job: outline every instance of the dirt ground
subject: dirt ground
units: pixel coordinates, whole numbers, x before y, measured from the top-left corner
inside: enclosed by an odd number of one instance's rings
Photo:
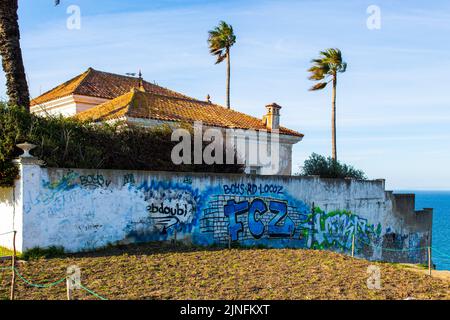
[[[446,270],[432,270],[431,273],[432,277],[446,281],[450,281],[450,271]],[[416,272],[423,274],[429,275],[429,270],[425,268],[419,267],[415,265],[411,264],[402,264],[404,267]]]
[[[98,252],[69,255],[60,258],[32,260],[18,263],[18,270],[26,279],[39,284],[52,282],[64,277],[68,266],[75,265],[81,268],[81,281],[84,286],[108,299],[289,299],[450,299],[450,276],[437,276],[443,272],[433,271],[433,278],[427,275],[428,270],[408,265],[381,263],[375,263],[327,251],[291,249],[233,249],[193,248],[159,243],[106,249]],[[16,299],[66,299],[65,281],[49,288],[32,288],[17,277]],[[368,289],[367,282],[369,277],[368,268],[371,264],[380,267],[381,289]],[[10,270],[0,270],[0,299],[8,299],[11,276]],[[99,299],[83,290],[76,290],[73,296],[77,299]],[[9,262],[3,261],[0,265],[7,266]]]

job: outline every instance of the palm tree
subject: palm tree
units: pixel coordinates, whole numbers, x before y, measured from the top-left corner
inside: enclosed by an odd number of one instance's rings
[[[29,109],[30,103],[29,93],[23,62],[22,54],[20,46],[20,35],[18,21],[18,16],[17,12],[18,8],[18,0],[2,0],[0,3],[0,54],[2,58],[2,63],[6,78],[7,93],[9,98],[9,103],[12,105],[18,105]]]
[[[28,86],[26,78],[21,49],[20,44],[20,32],[18,22],[18,16],[17,12],[18,8],[18,0],[1,0],[0,5],[0,54],[2,58],[2,64],[6,77],[7,94],[9,98],[9,104],[22,106],[29,110],[30,106],[30,99]],[[60,4],[60,0],[54,0],[55,7]]]
[[[230,79],[231,75],[230,52],[230,48],[234,45],[236,41],[236,37],[234,34],[232,26],[223,21],[221,21],[218,26],[209,32],[209,36],[208,41],[209,45],[210,53],[218,57],[217,58],[216,65],[227,59],[227,99],[226,103],[229,110],[230,108]]]
[[[310,91],[323,90],[331,81],[333,86],[332,95],[332,158],[337,161],[336,134],[336,98],[337,78],[337,74],[345,72],[347,67],[347,63],[343,61],[341,51],[336,48],[331,48],[320,52],[320,58],[312,60],[313,66],[307,70],[311,73],[309,79],[313,81],[321,81],[310,88]]]

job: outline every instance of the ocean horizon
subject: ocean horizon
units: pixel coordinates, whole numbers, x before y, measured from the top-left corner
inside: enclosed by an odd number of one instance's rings
[[[450,247],[448,244],[450,240],[450,190],[394,190],[394,193],[414,193],[416,196],[416,200],[415,204],[416,210],[420,210],[424,208],[433,208],[433,219],[432,242],[432,261],[435,265],[437,270],[450,270]]]

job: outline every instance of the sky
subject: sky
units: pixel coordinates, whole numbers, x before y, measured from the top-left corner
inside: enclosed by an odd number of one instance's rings
[[[34,97],[83,72],[89,67],[99,70],[122,74],[143,70],[144,79],[203,100],[209,93],[214,103],[225,105],[226,65],[214,65],[215,59],[208,53],[207,32],[222,20],[232,24],[238,39],[231,52],[232,70],[231,97],[232,108],[259,117],[265,113],[265,105],[275,102],[281,105],[281,124],[304,134],[304,139],[293,147],[293,168],[295,173],[312,152],[329,156],[331,152],[331,90],[310,92],[307,70],[312,59],[317,57],[320,50],[332,47],[340,48],[348,65],[347,73],[339,74],[337,100],[337,143],[339,160],[363,170],[370,179],[385,178],[387,189],[450,189],[450,87],[447,73],[450,69],[450,2],[445,0],[424,1],[418,0],[353,0],[241,1],[171,0],[134,1],[112,0],[62,0],[60,6],[55,7],[52,0],[19,0],[19,20],[24,61],[31,94]],[[80,29],[69,29],[66,22],[72,15],[66,12],[71,5],[78,6],[82,15]],[[372,20],[371,4],[380,9],[379,29],[368,28],[367,20]],[[0,77],[0,98],[6,99],[4,73]]]

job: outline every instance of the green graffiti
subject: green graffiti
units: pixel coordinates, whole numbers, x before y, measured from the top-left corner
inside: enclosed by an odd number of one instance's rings
[[[380,238],[382,227],[379,222],[376,226],[368,223],[367,219],[361,217],[347,210],[337,210],[326,213],[317,206],[313,212],[309,214],[307,220],[303,224],[300,237],[307,239],[307,247],[315,249],[334,249],[349,250],[352,246],[353,234],[359,243],[370,243]]]
[[[77,182],[76,182],[79,175],[75,172],[71,170],[66,174],[59,180],[52,182],[45,182],[43,183],[45,187],[51,190],[55,190],[60,191],[69,190],[76,186],[77,186]]]

